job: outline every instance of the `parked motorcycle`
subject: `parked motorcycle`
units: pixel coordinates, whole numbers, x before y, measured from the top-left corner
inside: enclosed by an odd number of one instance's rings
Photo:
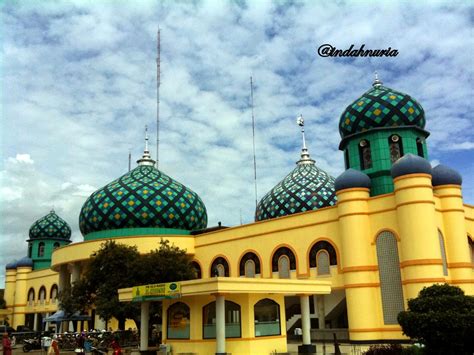
[[[38,338],[34,338],[30,339],[25,339],[23,342],[23,352],[28,352],[32,350],[42,349],[41,348],[41,340]]]

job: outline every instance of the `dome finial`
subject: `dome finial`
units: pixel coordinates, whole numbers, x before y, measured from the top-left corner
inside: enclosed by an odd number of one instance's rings
[[[139,160],[137,160],[138,165],[143,165],[154,166],[155,164],[155,162],[151,157],[148,146],[148,135],[147,126],[145,126],[145,147],[143,155]]]
[[[313,164],[316,162],[310,158],[309,152],[306,146],[305,138],[304,123],[304,119],[301,113],[297,118],[297,124],[301,127],[301,131],[302,135],[303,145],[301,153],[301,158],[297,163],[298,165],[303,164]]]
[[[374,87],[379,87],[383,85],[383,83],[380,79],[379,81],[378,73],[379,72],[375,71],[375,76],[374,81],[372,85]]]

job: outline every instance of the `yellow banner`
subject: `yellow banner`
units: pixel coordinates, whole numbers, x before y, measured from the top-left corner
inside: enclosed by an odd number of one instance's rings
[[[168,298],[179,297],[181,292],[181,284],[178,282],[174,282],[172,283],[150,284],[148,285],[136,286],[132,288],[132,294],[134,299],[142,299],[148,297],[159,297]]]

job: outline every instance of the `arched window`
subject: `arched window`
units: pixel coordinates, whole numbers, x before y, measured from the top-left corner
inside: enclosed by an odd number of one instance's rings
[[[278,261],[278,266],[279,278],[283,279],[290,278],[290,263],[289,259],[287,255],[281,255]]]
[[[42,242],[40,242],[38,248],[38,257],[42,257],[44,256],[45,244]]]
[[[290,270],[296,270],[296,258],[293,252],[289,248],[285,247],[281,247],[277,250],[276,250],[272,257],[272,272],[279,272],[281,278],[290,278]],[[286,258],[281,258],[282,256],[286,256]]]
[[[262,336],[281,335],[280,326],[280,311],[279,304],[273,300],[266,298],[257,302],[254,307],[255,335],[257,337]]]
[[[330,275],[330,270],[329,255],[327,251],[325,250],[320,250],[317,255],[316,260],[317,258],[317,274],[320,275]]]
[[[226,259],[222,257],[217,257],[213,262],[211,266],[211,276],[228,277],[229,277],[229,266]]]
[[[38,297],[40,304],[44,304],[46,297],[46,288],[43,286],[42,285],[39,291]]]
[[[403,291],[402,289],[397,242],[395,237],[391,232],[385,231],[379,234],[376,241],[377,257],[378,262],[383,314],[384,320],[384,324],[398,324],[397,319],[398,313],[404,310]]]
[[[193,267],[195,274],[195,278],[198,279],[202,278],[202,273],[200,265],[195,261],[192,261],[191,264],[192,268]]]
[[[226,338],[241,338],[241,309],[240,305],[231,301],[225,300],[225,334]],[[203,339],[212,339],[216,337],[216,302],[214,301],[203,307]]]
[[[58,295],[58,287],[55,283],[51,288],[50,293],[50,298],[51,302],[56,302]]]
[[[370,142],[366,140],[361,140],[359,143],[359,154],[361,165],[361,170],[372,168],[372,162],[371,151]]]
[[[33,246],[31,242],[29,242],[28,245],[28,257],[31,258],[32,256],[32,246]]]
[[[256,254],[252,252],[248,252],[240,259],[239,272],[240,276],[253,277],[255,277],[256,274],[260,274],[261,272],[260,260]]]
[[[348,169],[350,168],[349,153],[349,151],[347,147],[344,151],[344,158],[345,164],[345,168]]]
[[[60,247],[60,243],[59,242],[55,242],[53,246],[53,250],[54,250]]]
[[[389,137],[389,145],[391,164],[395,163],[399,158],[403,156],[403,152],[402,141],[401,137],[395,134]]]
[[[35,298],[35,292],[33,288],[30,288],[28,292],[28,305],[33,305]]]
[[[443,271],[443,275],[446,276],[448,275],[447,262],[445,246],[444,239],[442,234],[440,230],[438,230],[438,235],[439,239],[440,249],[442,261]]]
[[[329,265],[337,265],[337,256],[336,251],[332,244],[327,241],[322,240],[324,241],[319,241],[313,245],[309,253],[309,259],[310,267],[312,268],[317,267],[317,258],[318,252],[322,250],[326,251],[329,257]]]
[[[418,156],[419,156],[424,158],[423,143],[423,139],[419,138],[416,139],[417,152]]]
[[[185,303],[181,302],[177,302],[172,305],[168,308],[167,315],[167,339],[190,339],[190,309]]]
[[[256,277],[255,276],[255,262],[252,260],[250,259],[245,262],[245,277],[252,278]]]

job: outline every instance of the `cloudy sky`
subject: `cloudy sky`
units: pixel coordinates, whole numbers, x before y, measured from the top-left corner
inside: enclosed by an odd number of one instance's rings
[[[0,271],[8,261],[26,256],[28,231],[31,224],[54,208],[72,227],[74,242],[83,239],[78,228],[78,213],[89,194],[127,171],[129,149],[135,162],[143,150],[144,125],[150,126],[152,154],[156,157],[156,31],[161,28],[161,98],[160,169],[197,192],[207,206],[210,224],[234,225],[252,221],[255,205],[253,173],[249,76],[254,78],[258,191],[259,199],[293,168],[301,146],[301,137],[294,118],[301,113],[305,117],[308,147],[319,167],[337,177],[343,170],[343,155],[338,149],[340,138],[337,128],[339,117],[345,107],[370,87],[376,69],[386,86],[408,93],[421,103],[426,112],[430,161],[450,165],[464,175],[463,191],[466,202],[474,203],[474,176],[473,89],[473,8],[466,2],[423,2],[299,1],[295,2],[245,1],[66,1],[2,1],[1,101],[2,105],[0,175],[1,200]],[[400,53],[394,58],[324,58],[317,55],[317,48],[325,42],[343,50],[352,44],[370,49],[396,48]]]

